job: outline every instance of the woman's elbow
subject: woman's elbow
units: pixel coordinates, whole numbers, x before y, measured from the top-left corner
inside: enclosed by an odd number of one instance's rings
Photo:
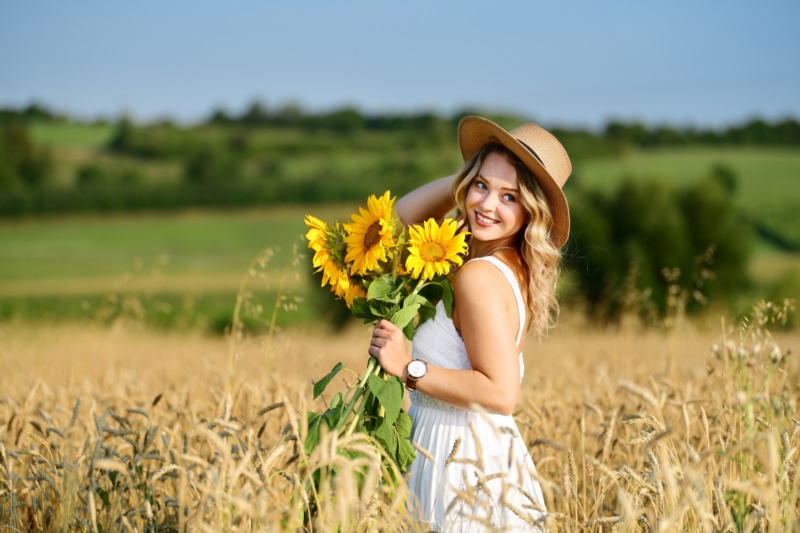
[[[498,407],[497,414],[504,416],[508,416],[512,415],[516,407],[516,403],[513,404],[509,403],[508,404],[504,404]]]
[[[403,225],[407,226],[411,225],[419,221],[413,220],[413,209],[410,205],[409,206],[410,202],[407,197],[403,197],[396,202],[395,207],[398,217]]]
[[[518,398],[518,391],[510,391],[506,390],[497,394],[495,398],[496,401],[492,410],[501,415],[506,416],[512,415],[517,406]]]

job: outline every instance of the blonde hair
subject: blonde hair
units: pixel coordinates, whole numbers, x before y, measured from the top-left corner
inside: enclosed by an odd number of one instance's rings
[[[538,335],[543,335],[555,324],[559,311],[559,306],[556,296],[556,286],[558,278],[561,255],[559,248],[552,243],[550,232],[553,221],[550,208],[534,175],[522,161],[500,143],[489,143],[464,163],[453,183],[453,194],[456,206],[456,216],[462,226],[468,226],[465,203],[468,190],[477,175],[484,160],[491,153],[502,154],[516,170],[520,192],[519,200],[530,219],[518,236],[515,245],[525,269],[521,276],[526,282],[526,312],[528,319],[527,327]],[[515,265],[507,265],[514,270]]]

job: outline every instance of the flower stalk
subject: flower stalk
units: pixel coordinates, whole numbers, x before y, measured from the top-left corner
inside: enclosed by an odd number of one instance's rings
[[[377,360],[373,357],[370,357],[368,362],[367,367],[358,384],[355,388],[352,396],[341,416],[337,425],[334,431],[338,432],[342,429],[359,398],[364,395],[366,388],[366,383],[370,375],[376,372],[380,367]],[[357,417],[353,420],[357,422]]]
[[[352,434],[357,426],[358,422],[363,419],[366,403],[371,400],[373,395],[366,388],[366,379],[362,379],[364,384],[361,388],[361,400],[358,406],[345,434],[348,436]],[[371,360],[376,362],[375,367],[371,372],[369,363],[365,372],[364,377],[368,379],[370,375],[384,375],[382,368],[377,364],[377,360],[371,356]],[[383,407],[379,406],[379,415]],[[346,415],[343,420],[346,422]]]

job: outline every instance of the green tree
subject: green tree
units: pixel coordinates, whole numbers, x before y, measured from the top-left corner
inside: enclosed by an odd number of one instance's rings
[[[669,285],[673,284],[687,291],[686,308],[695,310],[705,298],[725,299],[748,287],[747,266],[751,250],[752,232],[735,211],[731,183],[735,183],[735,177],[720,178],[718,169],[707,178],[688,187],[676,190],[662,182],[627,179],[615,192],[603,193],[576,188],[570,194],[572,229],[571,242],[565,253],[566,264],[575,279],[577,293],[587,305],[588,312],[596,318],[616,321],[631,304],[632,296],[642,312],[655,310],[663,316],[668,311]],[[665,278],[665,268],[669,274],[669,284]]]
[[[238,158],[224,151],[211,148],[199,149],[187,159],[184,165],[184,180],[188,183],[196,186],[225,185],[241,181],[241,166]]]
[[[325,116],[322,123],[326,128],[338,133],[346,134],[363,128],[365,123],[363,115],[355,108],[348,107],[336,110]]]
[[[134,134],[134,126],[128,117],[122,117],[117,123],[113,134],[108,144],[108,148],[112,151],[122,153],[131,151],[133,146]]]
[[[103,169],[97,165],[93,164],[88,164],[79,168],[76,173],[76,185],[82,188],[103,186],[109,183],[109,177]]]
[[[28,128],[21,121],[10,121],[0,125],[0,191],[27,190],[36,190],[43,186],[48,179],[51,169],[51,161],[49,153],[45,150],[39,149],[33,143],[28,132]]]

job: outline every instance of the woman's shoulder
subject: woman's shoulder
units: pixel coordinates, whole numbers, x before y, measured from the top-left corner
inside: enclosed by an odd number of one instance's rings
[[[508,282],[503,283],[507,278],[506,274],[502,271],[502,266],[508,266],[496,259],[492,260],[476,260],[474,259],[465,263],[456,273],[454,287],[457,296],[460,294],[467,294],[471,296],[478,296],[482,298],[495,298],[502,294],[496,289],[503,285],[508,285]]]
[[[482,257],[467,261],[460,267],[456,273],[456,282],[461,281],[483,280],[484,278],[503,277],[501,269],[495,263],[499,263],[504,265],[504,263],[496,258]]]
[[[510,263],[494,256],[487,256],[470,260],[461,267],[456,275],[454,286],[456,295],[464,293],[464,289],[471,291],[473,287],[482,288],[484,293],[488,293],[504,299],[519,300],[520,298],[524,301],[526,292],[524,284],[525,280],[524,276],[513,267],[514,261],[512,256]],[[500,289],[505,286],[508,290]]]
[[[465,278],[480,278],[485,276],[501,278],[503,277],[510,278],[514,278],[516,274],[514,266],[514,261],[507,261],[501,258],[493,256],[483,256],[485,257],[475,258],[468,261],[458,270],[457,275],[464,273]]]

